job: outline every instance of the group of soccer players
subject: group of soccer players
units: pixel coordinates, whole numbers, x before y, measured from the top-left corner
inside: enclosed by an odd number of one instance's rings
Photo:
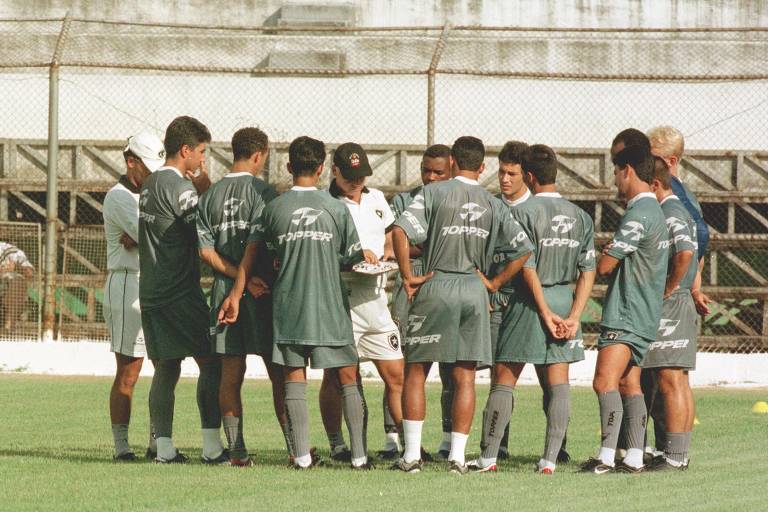
[[[580,322],[597,274],[608,279],[594,382],[600,408],[602,440],[598,455],[580,468],[595,474],[687,469],[694,406],[687,373],[695,367],[698,314],[706,312],[708,299],[701,291],[701,260],[708,239],[699,204],[676,175],[683,150],[683,136],[672,127],[621,131],[611,146],[616,188],[627,205],[613,239],[596,258],[593,222],[589,214],[557,193],[557,157],[549,146],[509,141],[499,153],[499,194],[493,197],[478,181],[485,168],[485,147],[479,138],[462,136],[450,146],[436,145],[426,149],[421,164],[422,186],[395,196],[389,205],[381,192],[365,185],[374,171],[362,146],[344,143],[333,153],[331,186],[326,190],[317,189],[327,154],[322,141],[304,136],[290,142],[287,168],[294,186],[280,195],[260,178],[269,153],[268,137],[259,128],[240,128],[232,138],[233,165],[229,173],[212,185],[205,170],[205,152],[212,135],[199,120],[184,116],[169,124],[163,141],[146,132],[130,137],[124,152],[127,173],[107,195],[104,210],[108,255],[105,313],[118,366],[109,401],[117,461],[136,460],[127,439],[132,393],[145,353],[155,367],[150,393],[150,443],[146,456],[162,464],[188,461],[173,445],[174,392],[183,359],[192,356],[199,366],[197,400],[201,418],[203,464],[252,466],[244,438],[241,390],[248,354],[262,355],[272,384],[275,414],[283,431],[291,467],[305,469],[325,464],[310,445],[305,367],[325,370],[319,402],[332,458],[360,471],[373,468],[367,449],[368,409],[358,367],[360,361],[372,361],[385,384],[384,413],[385,446],[377,456],[394,462],[391,469],[417,473],[431,457],[421,445],[426,406],[425,383],[433,362],[440,365],[443,438],[437,452],[452,473],[492,472],[506,455],[515,386],[525,364],[533,364],[540,382],[547,423],[544,450],[535,470],[546,475],[568,460],[566,433],[570,415],[569,365],[585,359]],[[477,460],[464,460],[475,407],[475,374],[481,368],[491,368],[492,383],[483,414],[481,453]],[[387,274],[360,270],[396,259],[399,269],[390,312],[386,290]],[[213,269],[214,279],[209,307],[200,286],[200,259]],[[646,447],[647,411],[654,419],[656,450]],[[342,416],[349,434],[349,449],[342,433]]]

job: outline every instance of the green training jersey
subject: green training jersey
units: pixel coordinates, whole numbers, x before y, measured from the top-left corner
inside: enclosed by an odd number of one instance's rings
[[[647,192],[637,195],[628,202],[626,211],[620,222],[607,253],[620,261],[611,279],[603,306],[603,315],[601,324],[604,328],[628,331],[649,340],[655,340],[659,322],[667,269],[668,247],[668,232],[663,212],[653,193]]]
[[[405,231],[412,243],[423,245],[424,274],[434,271],[469,274],[478,269],[485,274],[489,269],[495,252],[504,253],[508,260],[514,260],[530,252],[532,247],[525,233],[501,201],[490,194],[475,181],[461,177],[431,184],[418,194],[395,223]]]
[[[189,293],[201,293],[196,222],[198,195],[191,181],[185,179],[177,168],[163,167],[153,173],[144,181],[139,199],[140,303],[143,311],[166,305]]]
[[[523,282],[521,274],[518,274],[511,280],[503,284],[498,293],[502,295],[506,298],[504,300],[508,302],[508,299]],[[509,201],[500,193],[495,196],[510,212],[514,218],[513,211],[533,196],[527,189],[525,195],[514,201]],[[494,277],[503,270],[507,263],[506,256],[502,253],[494,253],[493,260],[487,277]]]
[[[213,247],[220,256],[236,267],[243,257],[248,239],[255,230],[266,204],[277,196],[275,189],[264,181],[246,172],[227,174],[202,195],[197,207],[197,223],[198,243],[200,248]],[[234,281],[223,274],[215,273],[215,278],[219,284],[216,288],[220,293],[228,294]],[[259,255],[257,274],[265,278],[271,266],[271,260],[266,252]]]
[[[672,269],[671,261],[675,254],[685,251],[693,251],[693,257],[684,276],[679,285],[680,289],[691,289],[697,273],[698,265],[696,258],[698,246],[696,224],[686,208],[675,195],[670,195],[661,202],[661,207],[665,216],[669,239],[669,259],[667,276],[671,273]]]
[[[594,227],[593,221],[584,210],[564,198],[558,193],[538,193],[514,210],[513,215],[521,225],[535,247],[534,253],[526,262],[526,267],[535,268],[542,286],[549,286],[574,283],[581,272],[595,270]]]
[[[390,207],[394,215],[395,219],[399,218],[402,214],[413,201],[416,196],[420,193],[424,186],[419,186],[409,191],[402,192],[393,197],[390,203]]]
[[[346,287],[342,283],[339,265],[346,266],[362,261],[362,251],[353,220],[346,206],[328,194],[313,187],[294,187],[271,202],[264,208],[261,221],[251,237],[250,241],[263,241],[276,253],[279,264],[278,275],[272,290],[274,318],[273,323],[275,343],[323,346],[354,344]]]

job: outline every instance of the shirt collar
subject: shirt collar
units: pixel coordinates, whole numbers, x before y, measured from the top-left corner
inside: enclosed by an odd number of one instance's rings
[[[172,166],[163,166],[158,169],[155,172],[166,170],[171,170],[175,172],[179,177],[184,178],[184,177],[180,170]]]
[[[679,199],[675,194],[671,194],[663,199],[660,203],[660,205],[662,205],[669,200],[673,199],[675,200],[679,200]]]
[[[335,179],[333,179],[330,184],[329,188],[329,192],[332,197],[339,199],[349,199],[344,196],[342,191],[337,184]],[[371,192],[365,185],[362,190],[363,194]],[[351,199],[350,202],[354,202]]]
[[[240,172],[231,173],[233,172],[231,172],[224,175],[224,178],[234,178],[246,176],[252,176],[251,173],[244,171]]]
[[[560,198],[562,197],[560,193],[558,192],[541,192],[535,195],[538,197],[547,198]]]
[[[140,191],[140,187],[136,187],[130,180],[127,175],[122,175],[119,180],[118,182],[131,192],[137,195]]]
[[[505,198],[503,194],[500,195],[505,204],[509,206],[517,206],[523,203],[529,199],[532,195],[529,189],[526,188],[524,195],[514,200],[509,200]]]
[[[453,178],[453,179],[457,180],[463,183],[471,185],[479,185],[478,181],[477,180],[473,180],[469,178],[462,176],[457,176]]]
[[[319,190],[314,186],[310,187],[294,186],[289,190],[296,191],[312,191]]]
[[[630,200],[629,200],[627,204],[627,208],[631,207],[642,198],[651,198],[656,199],[656,197],[654,193],[650,192],[643,192],[638,194]]]

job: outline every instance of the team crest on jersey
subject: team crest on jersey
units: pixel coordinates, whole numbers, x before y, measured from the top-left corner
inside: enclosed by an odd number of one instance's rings
[[[299,225],[303,223],[306,227],[307,226],[314,224],[319,216],[323,213],[323,211],[307,207],[296,209],[292,214],[292,218],[291,222],[295,225]]]
[[[686,229],[686,225],[679,219],[675,217],[670,217],[666,219],[666,223],[669,230],[670,230],[674,233],[678,231]]]
[[[198,201],[198,197],[195,191],[191,190],[186,190],[179,195],[178,202],[180,210],[183,212],[190,209],[195,207]]]
[[[644,235],[644,227],[641,223],[634,221],[628,221],[620,230],[622,235],[633,241],[639,241]]]
[[[380,219],[384,218],[383,217],[383,211],[379,209],[376,209],[375,212]]]
[[[393,333],[389,335],[388,340],[390,346],[393,350],[397,351],[399,347],[399,337],[397,333]]]
[[[671,335],[676,329],[680,323],[680,320],[666,319],[662,318],[660,322],[659,331],[662,337],[666,337]]]
[[[477,220],[488,210],[475,203],[467,203],[461,206],[461,210],[465,210],[458,215],[465,220],[469,220],[471,223]]]
[[[606,340],[613,341],[617,339],[619,335],[620,334],[616,331],[604,331],[601,335],[602,338]]]
[[[564,234],[572,230],[576,222],[576,219],[565,215],[555,215],[551,220],[551,229],[557,233]]]
[[[408,319],[408,323],[407,332],[412,333],[420,330],[423,324],[426,319],[426,316],[413,315],[409,315]]]
[[[239,211],[239,209],[245,201],[243,199],[235,198],[230,198],[225,201],[223,207],[223,212],[224,216],[228,217],[233,216]]]

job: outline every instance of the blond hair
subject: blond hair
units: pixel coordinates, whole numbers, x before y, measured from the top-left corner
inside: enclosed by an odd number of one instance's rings
[[[674,156],[679,160],[682,156],[684,151],[684,136],[679,130],[671,126],[658,126],[648,131],[647,135],[650,141],[653,153],[666,158]]]

